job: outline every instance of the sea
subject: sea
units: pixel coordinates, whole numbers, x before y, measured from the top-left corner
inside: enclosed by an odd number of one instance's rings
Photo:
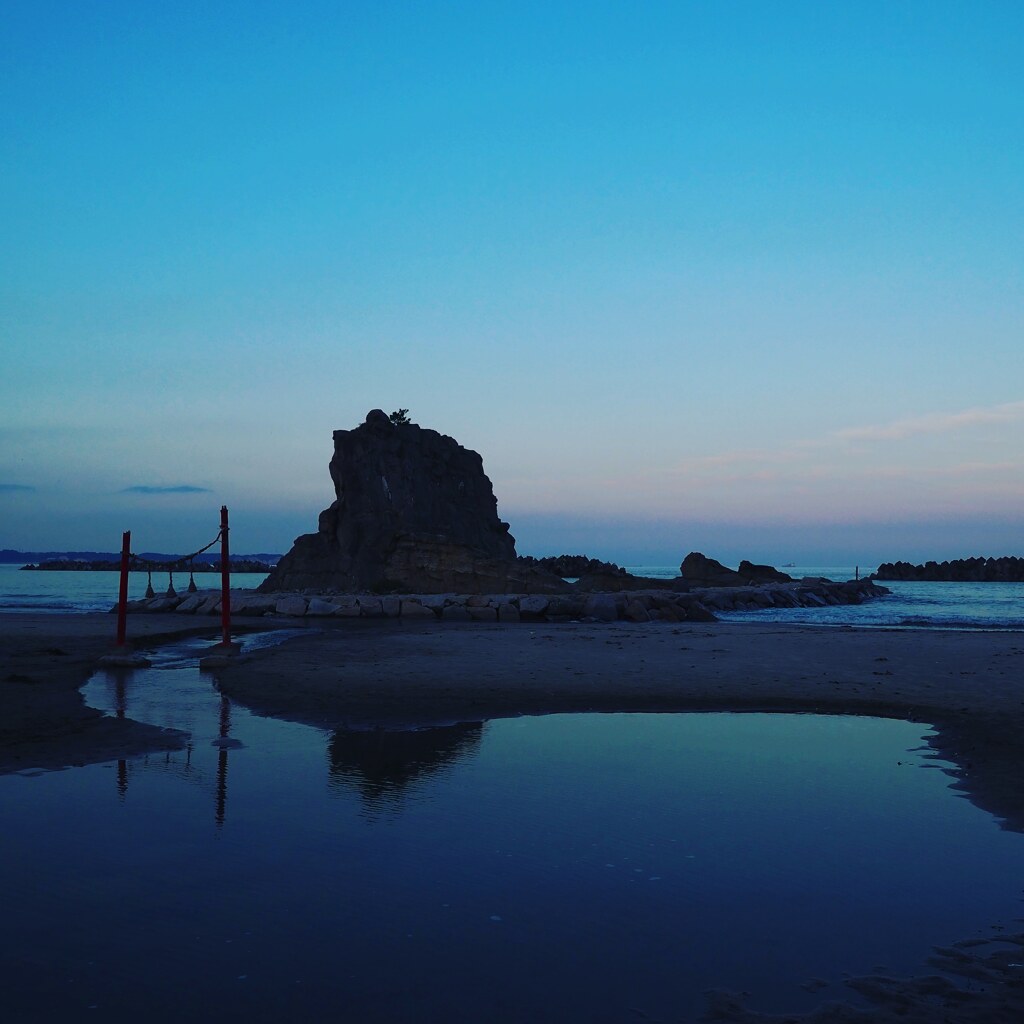
[[[53,570],[23,571],[19,564],[0,564],[0,613],[14,613],[73,614],[110,611],[118,600],[119,573],[110,571],[61,571]],[[164,595],[172,585],[177,594],[186,593],[190,580],[190,573],[177,571],[173,573],[155,572],[150,576],[144,572],[129,573],[129,600],[143,599],[150,580],[156,595]],[[236,573],[231,578],[232,589],[250,589],[256,587],[268,577],[263,573]],[[214,572],[195,572],[194,578],[197,589],[220,589],[222,576]]]
[[[1024,630],[1024,583],[984,583],[885,581],[891,594],[863,605],[774,609],[719,614],[724,621],[753,622],[776,621],[809,625],[917,629]],[[111,572],[22,571],[17,564],[0,564],[0,614],[18,612],[72,614],[110,610],[117,600],[118,574]],[[820,577],[840,582],[871,574],[876,566],[832,565],[779,566],[794,578]],[[165,572],[152,574],[152,585],[157,595],[165,593],[170,583],[179,594],[188,587],[189,574],[176,571],[172,579]],[[625,567],[633,574],[662,579],[678,577],[677,565],[634,565]],[[256,588],[267,576],[263,574],[238,574],[232,577],[232,589]],[[143,598],[148,583],[145,573],[132,573],[129,582],[129,599]],[[219,589],[221,577],[216,573],[195,573],[195,583],[201,589]]]

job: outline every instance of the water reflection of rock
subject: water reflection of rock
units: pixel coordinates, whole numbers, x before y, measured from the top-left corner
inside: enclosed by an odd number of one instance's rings
[[[477,753],[482,735],[483,723],[462,723],[453,725],[416,730],[398,731],[377,730],[367,731],[337,730],[328,744],[329,779],[331,786],[349,786],[358,790],[368,805],[397,801],[411,784],[431,776]]]

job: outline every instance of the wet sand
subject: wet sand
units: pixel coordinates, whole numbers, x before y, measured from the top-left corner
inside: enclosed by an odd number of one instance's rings
[[[342,728],[393,728],[552,712],[731,710],[857,714],[902,718],[936,728],[930,743],[953,767],[956,788],[1011,830],[1024,832],[1024,633],[819,628],[776,624],[410,624],[388,621],[260,619],[246,629],[307,627],[308,632],[271,649],[240,655],[216,674],[220,689],[256,712]],[[108,615],[60,616],[0,615],[0,772],[107,760],[180,744],[182,736],[137,723],[112,721],[85,707],[78,689],[110,646],[114,619]],[[969,943],[936,952],[935,966],[966,980],[959,988],[940,975],[912,979],[854,978],[846,983],[870,1001],[868,1009],[839,1003],[804,1016],[761,1016],[727,993],[716,997],[706,1019],[733,1022],[798,1021],[1018,1021],[1024,1013],[1024,935],[1005,932],[994,946]],[[132,644],[141,648],[188,634],[218,635],[216,621],[149,614],[130,618]]]

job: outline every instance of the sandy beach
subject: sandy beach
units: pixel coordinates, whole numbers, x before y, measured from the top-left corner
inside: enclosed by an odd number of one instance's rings
[[[432,624],[319,620],[277,647],[238,656],[215,674],[221,690],[259,713],[335,727],[394,728],[559,712],[728,710],[834,713],[895,717],[935,727],[930,743],[951,765],[957,789],[1011,830],[1024,832],[1024,636],[1018,633],[827,628],[773,624],[680,623]],[[0,616],[0,772],[89,763],[180,746],[184,735],[136,722],[111,720],[85,707],[78,689],[110,646],[113,622],[109,615],[53,616]],[[969,946],[939,951],[934,964],[971,980],[975,994],[952,1017],[936,1009],[948,1002],[947,982],[934,979],[853,979],[849,984],[873,999],[871,1013],[835,1007],[803,1020],[1015,1020],[1024,996],[1016,964],[1024,936],[1003,934],[998,948]],[[143,649],[186,635],[217,635],[217,623],[178,616],[133,616],[128,627],[133,647]],[[708,1020],[761,1021],[767,1019],[725,995],[716,1001]],[[296,628],[301,619],[261,619],[252,629]]]

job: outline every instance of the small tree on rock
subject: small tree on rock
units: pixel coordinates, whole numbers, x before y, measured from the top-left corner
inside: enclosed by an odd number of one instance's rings
[[[390,414],[389,418],[393,425],[401,425],[408,424],[411,422],[408,415],[409,410],[406,408],[400,408]]]

